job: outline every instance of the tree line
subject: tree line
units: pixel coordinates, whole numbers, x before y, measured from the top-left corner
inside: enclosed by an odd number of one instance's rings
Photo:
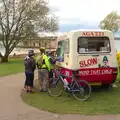
[[[115,33],[116,32],[117,32],[120,26],[120,13],[119,15],[117,11],[113,11],[107,15],[100,23],[99,27],[102,29],[110,30],[111,31]]]

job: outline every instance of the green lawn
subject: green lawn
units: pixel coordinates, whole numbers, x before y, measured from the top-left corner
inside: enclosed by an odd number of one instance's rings
[[[0,76],[4,76],[17,73],[25,71],[24,70],[24,68],[23,59],[10,59],[8,63],[1,63],[0,66]]]
[[[119,114],[120,112],[120,83],[117,83],[117,88],[114,88],[110,90],[106,89],[99,89],[96,91],[92,92],[92,94],[89,100],[84,102],[81,102],[74,99],[73,96],[68,97],[68,93],[64,93],[62,96],[57,98],[51,97],[46,93],[40,93],[40,92],[36,90],[36,92],[32,94],[26,93],[23,96],[23,100],[28,104],[39,109],[41,109],[57,113],[64,114],[72,113],[73,114],[82,114],[86,115],[103,114]]]

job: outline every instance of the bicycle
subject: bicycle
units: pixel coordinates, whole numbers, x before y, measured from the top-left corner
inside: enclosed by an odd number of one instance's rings
[[[69,93],[73,95],[75,99],[82,101],[84,101],[88,100],[91,95],[91,86],[89,86],[88,82],[87,82],[84,80],[77,80],[76,76],[77,76],[79,75],[74,72],[72,76],[67,76],[60,73],[59,76],[55,77],[57,76],[55,76],[48,81],[47,85],[48,93],[50,96],[57,97],[61,96],[64,90],[64,86],[68,92]],[[70,84],[68,85],[66,80],[64,79],[67,78],[72,78],[72,80]],[[53,93],[52,89],[55,90]],[[79,98],[79,97],[83,97],[84,98]],[[58,88],[59,86],[60,84],[60,88]],[[57,88],[57,90],[54,89]]]

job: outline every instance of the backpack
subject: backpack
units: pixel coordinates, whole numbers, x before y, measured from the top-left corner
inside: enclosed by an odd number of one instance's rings
[[[42,67],[42,61],[43,63],[42,57],[41,55],[37,61],[37,67],[40,68]]]

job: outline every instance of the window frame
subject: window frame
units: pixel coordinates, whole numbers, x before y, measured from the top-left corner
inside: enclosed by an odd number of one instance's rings
[[[70,42],[69,38],[67,38],[64,40],[68,42],[68,52],[64,54],[69,54],[70,50]]]
[[[102,54],[107,53],[111,53],[111,45],[110,40],[108,36],[103,36],[103,37],[108,39],[109,44],[110,48],[110,51],[106,52],[99,51],[93,52],[89,52],[79,53],[79,38],[85,38],[87,37],[85,36],[86,37],[79,36],[81,37],[78,37],[77,42],[77,53],[80,54],[93,54],[104,53]],[[87,38],[91,38],[89,36]],[[99,37],[95,37],[93,38],[97,38]]]
[[[68,43],[68,52],[66,52],[66,54],[64,50],[64,55],[67,54],[69,54],[70,50],[70,42],[69,38],[68,38],[58,41],[58,45],[59,47],[59,42],[63,42],[67,41]]]

